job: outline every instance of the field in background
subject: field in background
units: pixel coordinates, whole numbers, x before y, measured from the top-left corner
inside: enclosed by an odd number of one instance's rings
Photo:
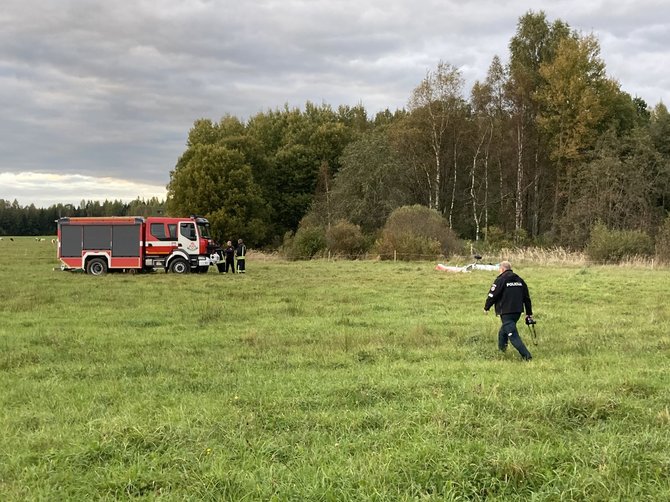
[[[670,391],[667,367],[670,344],[669,270],[663,269],[520,263],[515,269],[529,282],[538,321],[539,346],[533,346],[524,325],[522,333],[535,359],[523,364],[513,349],[503,356],[496,352],[497,317],[482,314],[482,305],[495,272],[452,274],[434,271],[435,262],[408,263],[331,261],[289,262],[273,259],[249,259],[247,275],[109,275],[98,278],[58,271],[51,239],[7,238],[0,242],[0,486],[0,500],[81,500],[160,496],[167,500],[454,500],[458,499],[545,500],[663,500],[670,494]]]

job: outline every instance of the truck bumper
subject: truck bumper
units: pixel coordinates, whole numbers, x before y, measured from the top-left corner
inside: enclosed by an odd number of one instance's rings
[[[219,255],[215,253],[208,256],[200,256],[198,260],[198,266],[209,266],[217,264],[220,260],[221,259]]]

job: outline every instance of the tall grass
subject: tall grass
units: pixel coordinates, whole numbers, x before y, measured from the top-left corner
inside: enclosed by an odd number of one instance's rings
[[[670,278],[668,269],[520,263],[515,269],[529,282],[538,321],[539,346],[522,331],[535,360],[524,364],[513,350],[503,355],[496,353],[497,318],[482,314],[483,300],[496,272],[449,274],[433,271],[433,263],[249,260],[247,275],[109,275],[97,278],[53,270],[55,251],[46,243],[17,239],[0,241],[0,400],[0,500],[68,500],[160,498],[174,500],[664,500],[670,492],[670,423],[667,366],[670,349],[670,308],[663,293]]]

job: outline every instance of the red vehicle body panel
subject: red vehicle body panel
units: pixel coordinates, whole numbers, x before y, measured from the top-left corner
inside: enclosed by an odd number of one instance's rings
[[[204,218],[134,217],[82,217],[58,219],[58,257],[66,269],[84,269],[91,258],[101,258],[109,269],[136,269],[160,267],[166,268],[171,259],[178,257],[187,260],[192,268],[205,267],[217,263],[216,256],[207,254],[219,248],[215,242],[208,238],[208,222]]]

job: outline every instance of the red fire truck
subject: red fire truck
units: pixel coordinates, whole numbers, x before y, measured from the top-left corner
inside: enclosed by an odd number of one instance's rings
[[[104,275],[107,271],[122,270],[149,271],[160,269],[174,273],[207,272],[211,265],[219,265],[222,257],[221,247],[211,238],[208,220],[202,217],[192,216],[187,218],[147,217],[82,217],[62,218],[58,220],[58,256],[63,270],[83,270],[92,275]]]

